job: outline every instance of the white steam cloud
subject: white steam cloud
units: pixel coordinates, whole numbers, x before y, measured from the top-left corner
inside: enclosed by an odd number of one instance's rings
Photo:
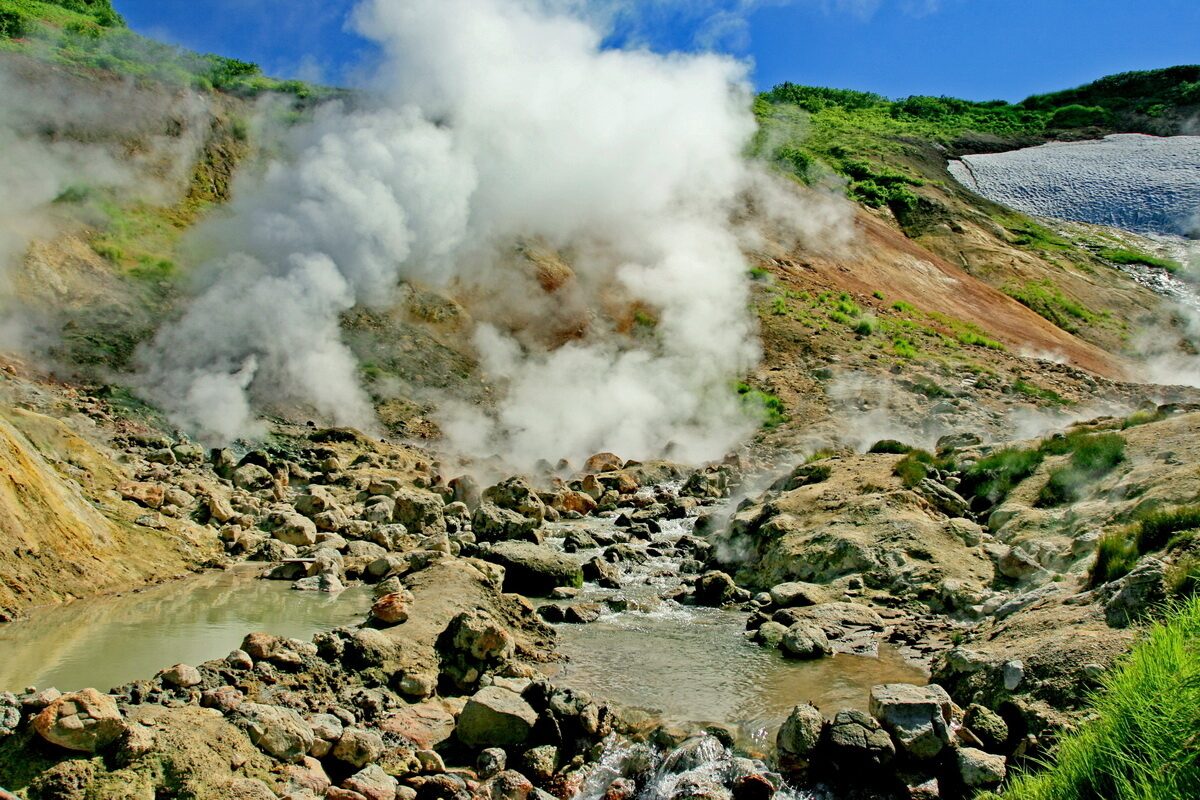
[[[290,132],[283,158],[253,184],[239,185],[227,219],[210,232],[227,250],[207,266],[208,288],[141,355],[144,391],[170,411],[178,422],[214,442],[260,433],[255,410],[266,404],[297,403],[336,423],[371,427],[372,408],[357,380],[357,365],[340,336],[339,315],[357,304],[386,305],[401,280],[451,285],[473,299],[474,341],[484,372],[502,391],[493,410],[445,402],[441,420],[451,444],[464,453],[501,453],[516,462],[576,457],[607,448],[631,457],[650,457],[668,450],[688,460],[717,456],[746,432],[747,423],[729,384],[757,359],[739,231],[729,219],[761,181],[741,155],[754,129],[744,64],[717,55],[667,56],[602,48],[603,31],[554,3],[519,0],[365,0],[354,15],[359,31],[379,42],[386,58],[375,88],[386,101],[364,111],[324,107],[314,121]],[[566,287],[549,292],[511,265],[514,244],[529,241],[571,255]],[[657,317],[653,335],[634,337],[620,331],[615,310],[637,303]],[[562,345],[563,319],[583,333]]]

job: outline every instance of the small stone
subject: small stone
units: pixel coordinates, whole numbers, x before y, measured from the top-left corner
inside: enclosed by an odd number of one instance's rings
[[[1014,691],[1022,683],[1024,676],[1024,666],[1022,661],[1018,660],[1012,660],[1004,664],[1002,670],[1005,689],[1009,691]]]
[[[991,754],[974,748],[958,748],[956,757],[959,775],[964,785],[972,789],[996,786],[1003,782],[1006,775],[1006,760],[1003,756]]]
[[[829,655],[833,652],[826,635],[822,629],[814,624],[806,622],[799,622],[788,628],[779,645],[785,654],[794,658],[803,659],[811,659],[820,658]]]
[[[486,780],[506,769],[507,754],[502,748],[486,748],[479,755],[476,764],[476,769],[481,779]]]
[[[787,719],[777,733],[776,745],[781,754],[797,759],[808,760],[820,741],[825,722],[819,710],[810,704],[795,706]]]
[[[334,757],[355,767],[362,767],[379,759],[383,754],[385,750],[382,738],[374,732],[353,728],[348,728],[343,731],[332,751]]]
[[[165,684],[180,688],[188,688],[198,685],[203,681],[198,669],[192,666],[180,663],[168,668],[159,673],[159,676]]]
[[[395,800],[398,783],[396,779],[386,773],[382,767],[377,764],[371,764],[353,775],[342,783],[343,788],[356,792],[369,800]]]
[[[405,589],[381,597],[375,602],[371,609],[372,618],[386,625],[394,625],[406,622],[409,617],[409,607],[413,599],[413,595]]]

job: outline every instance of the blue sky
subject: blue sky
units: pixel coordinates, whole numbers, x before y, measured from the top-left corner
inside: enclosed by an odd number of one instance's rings
[[[1200,62],[1200,0],[641,0],[626,5],[639,10],[623,18],[615,38],[636,41],[659,50],[717,48],[752,60],[759,89],[785,81],[876,91],[886,95],[945,94],[976,99],[1018,100],[1033,93],[1071,87],[1112,72]],[[192,48],[260,62],[271,74],[352,85],[371,52],[369,45],[343,28],[354,0],[115,0],[115,4],[136,31]]]

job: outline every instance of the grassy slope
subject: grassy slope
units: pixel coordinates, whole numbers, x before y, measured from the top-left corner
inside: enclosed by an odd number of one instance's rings
[[[1092,234],[1061,235],[1031,218],[980,198],[956,183],[946,170],[946,158],[966,152],[1013,149],[1055,139],[1083,138],[1130,130],[1175,132],[1200,101],[1200,67],[1179,67],[1165,70],[1108,77],[1076,90],[1031,98],[1019,104],[970,102],[951,98],[911,97],[895,102],[874,94],[783,84],[757,98],[755,109],[762,128],[752,150],[805,184],[844,184],[849,196],[887,218],[910,238],[1016,299],[1062,329],[1115,353],[1126,349],[1133,333],[1131,326],[1157,311],[1158,301],[1149,292],[1131,285],[1114,267],[1131,261],[1174,271],[1178,266],[1147,254],[1129,251]]]
[[[1095,717],[1059,743],[1049,768],[1039,773],[1019,776],[1004,793],[1005,800],[1162,800],[1200,796],[1200,653],[1200,595],[1184,603],[1168,620],[1155,626],[1120,666],[1106,677],[1091,707]]]

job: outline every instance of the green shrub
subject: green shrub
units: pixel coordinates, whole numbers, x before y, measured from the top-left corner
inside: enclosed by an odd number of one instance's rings
[[[1103,108],[1096,106],[1084,106],[1076,104],[1072,104],[1063,107],[1054,112],[1047,124],[1049,128],[1078,128],[1103,125],[1109,121],[1109,113]]]
[[[1140,520],[1136,539],[1138,552],[1144,554],[1165,549],[1174,535],[1182,531],[1200,529],[1200,506],[1189,506],[1152,512]]]
[[[0,38],[22,38],[29,34],[30,28],[27,18],[19,12],[14,10],[0,10]]]
[[[887,454],[906,455],[912,452],[914,448],[898,440],[887,439],[878,441],[867,451],[872,454]]]
[[[1157,623],[1133,650],[1102,678],[1100,691],[1092,698],[1087,721],[1059,742],[1043,771],[1016,775],[1004,793],[1004,800],[1164,800],[1200,797],[1200,698],[1200,598],[1191,598],[1175,608],[1163,622]]]
[[[1094,588],[1122,577],[1130,572],[1136,564],[1138,557],[1136,543],[1123,529],[1104,534],[1098,542],[1096,559],[1089,574],[1089,587]]]

